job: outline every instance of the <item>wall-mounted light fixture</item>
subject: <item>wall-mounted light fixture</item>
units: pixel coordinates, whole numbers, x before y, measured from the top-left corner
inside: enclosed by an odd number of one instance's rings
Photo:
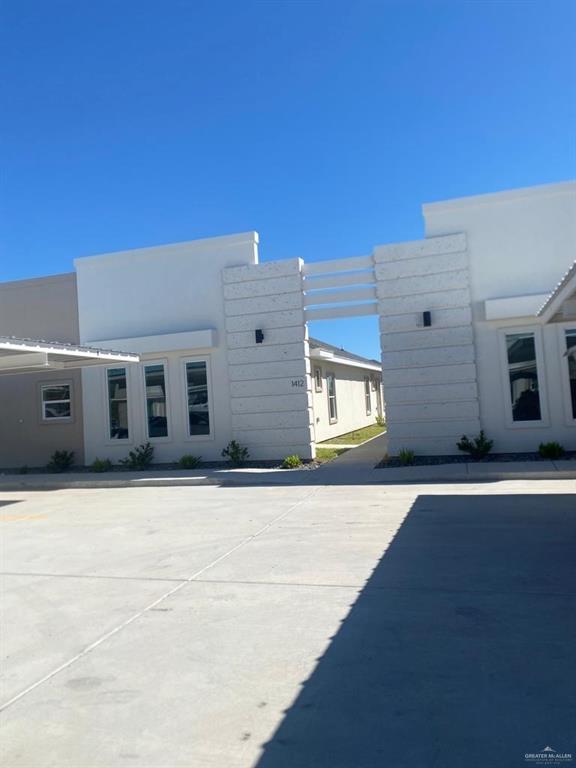
[[[264,335],[263,330],[259,329],[255,329],[255,341],[258,345],[262,343],[264,339]]]
[[[431,322],[431,312],[429,311],[424,311],[422,314],[422,323],[424,327],[430,327],[432,323]]]

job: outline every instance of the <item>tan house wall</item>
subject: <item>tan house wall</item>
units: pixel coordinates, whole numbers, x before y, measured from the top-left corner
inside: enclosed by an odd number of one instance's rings
[[[11,468],[24,466],[35,467],[45,466],[54,450],[74,450],[76,463],[84,462],[81,381],[79,369],[62,372],[50,371],[39,373],[4,375],[0,377],[0,468]],[[74,343],[79,343],[78,314],[75,273],[42,278],[9,282],[0,284],[0,335]],[[40,390],[41,384],[70,382],[72,395],[72,419],[66,422],[43,422],[41,416]]]
[[[316,442],[321,442],[329,439],[375,423],[378,412],[377,392],[371,389],[370,393],[371,401],[371,414],[366,414],[366,404],[364,392],[364,376],[374,377],[380,375],[372,370],[349,366],[311,358],[314,420]],[[332,372],[336,377],[336,392],[338,420],[331,425],[329,417],[326,375]],[[322,391],[316,391],[315,371],[319,367],[322,372]]]

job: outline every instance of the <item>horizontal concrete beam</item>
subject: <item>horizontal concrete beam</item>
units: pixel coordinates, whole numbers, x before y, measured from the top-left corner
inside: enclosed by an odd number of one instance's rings
[[[363,256],[315,262],[305,263],[302,268],[302,272],[305,276],[325,274],[347,271],[362,270],[373,267],[373,259],[371,255]]]
[[[466,251],[466,235],[462,233],[458,234],[441,236],[428,238],[421,240],[378,246],[374,249],[374,260],[376,263],[386,261],[391,261],[415,258],[419,258],[438,254],[460,252]]]
[[[310,321],[361,316],[366,316],[378,314],[378,302],[371,302],[371,303],[352,305],[348,306],[332,307],[313,309],[305,309],[305,320]]]
[[[305,291],[308,292],[315,290],[355,285],[366,285],[373,284],[376,278],[373,269],[360,272],[335,274],[325,277],[305,277],[303,282]]]
[[[318,305],[348,302],[350,303],[355,302],[373,300],[377,299],[375,286],[367,286],[362,288],[350,289],[338,289],[317,293],[306,293],[304,299],[304,307],[309,307]]]
[[[302,261],[296,257],[291,259],[281,260],[252,265],[245,265],[225,268],[222,272],[223,280],[224,284],[229,284],[247,281],[261,280],[299,274],[301,269]]]

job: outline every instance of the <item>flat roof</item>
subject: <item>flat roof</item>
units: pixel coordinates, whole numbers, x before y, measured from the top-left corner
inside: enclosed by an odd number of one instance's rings
[[[497,203],[532,197],[545,197],[566,194],[576,194],[576,180],[567,181],[521,188],[516,188],[482,194],[466,196],[424,203],[422,207],[424,214],[428,212],[436,212],[446,209],[472,207]]]
[[[139,361],[139,355],[58,342],[30,339],[24,339],[8,336],[0,336],[0,375],[12,373],[39,372],[46,370],[66,370],[115,363],[133,363]]]

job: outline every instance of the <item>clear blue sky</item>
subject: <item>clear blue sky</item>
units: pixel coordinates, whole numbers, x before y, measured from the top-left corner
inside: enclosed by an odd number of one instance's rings
[[[257,229],[261,236],[261,260],[300,256],[310,261],[368,253],[375,244],[422,236],[421,202],[567,179],[576,176],[576,3],[572,0],[481,0],[327,1],[73,0],[2,0],[0,37],[3,182],[2,186],[0,281],[69,271],[76,256]],[[378,355],[376,324],[371,318],[350,323],[324,323],[310,329],[327,340],[370,355]]]

